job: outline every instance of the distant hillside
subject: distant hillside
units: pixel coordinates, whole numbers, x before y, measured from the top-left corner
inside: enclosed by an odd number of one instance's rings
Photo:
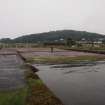
[[[1,39],[0,42],[2,42],[7,43],[5,42],[10,43],[12,42],[17,43],[33,43],[44,42],[59,41],[64,39],[71,38],[74,40],[80,40],[84,38],[85,40],[90,41],[96,41],[100,39],[105,39],[105,36],[100,34],[87,32],[83,31],[66,30],[62,30],[60,31],[54,31],[43,33],[34,34],[22,36],[14,39],[12,40],[7,38],[5,39]]]

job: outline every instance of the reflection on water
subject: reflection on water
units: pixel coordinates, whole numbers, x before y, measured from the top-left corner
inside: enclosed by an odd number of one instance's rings
[[[105,94],[105,62],[96,62],[92,63],[87,63],[83,65],[76,64],[76,68],[74,64],[55,65],[34,65],[41,71],[37,72],[41,79],[42,78],[45,83],[62,101],[65,105],[105,105],[105,98],[104,100]]]

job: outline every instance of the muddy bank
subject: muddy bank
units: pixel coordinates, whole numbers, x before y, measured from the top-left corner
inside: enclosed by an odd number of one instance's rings
[[[25,66],[25,67],[27,70],[25,73],[28,86],[28,91],[29,93],[27,99],[26,105],[63,105],[61,101],[55,96],[43,82],[36,73],[38,70],[37,68],[29,63],[26,62],[26,59],[26,58],[23,57],[20,52],[18,52],[20,56],[26,63]]]
[[[28,97],[27,98],[27,105],[63,105],[61,101],[46,87],[43,82],[39,77],[40,76],[36,75],[33,71],[28,71],[27,74],[27,81],[29,88],[29,92],[30,92]]]
[[[101,64],[105,64],[105,61],[78,61],[80,62],[76,61],[78,62],[74,61],[76,62],[71,62],[64,64],[56,64],[58,65],[52,64],[53,66],[50,68],[67,68],[71,67],[69,68],[73,67],[77,67],[86,66],[91,66],[89,67]],[[51,65],[50,63],[49,66]]]

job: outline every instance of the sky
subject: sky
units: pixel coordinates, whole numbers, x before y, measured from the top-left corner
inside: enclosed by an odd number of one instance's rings
[[[51,31],[68,29],[84,31],[93,32],[104,34],[105,34],[105,0],[0,0],[0,38],[5,38],[7,37],[11,38],[15,38],[20,36],[29,34],[45,32]]]

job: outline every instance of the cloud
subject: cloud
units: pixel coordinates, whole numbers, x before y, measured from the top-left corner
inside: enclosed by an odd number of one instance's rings
[[[24,34],[35,33],[53,30],[65,29],[84,30],[93,32],[104,33],[105,35],[105,31],[104,29],[105,25],[104,21],[105,15],[104,9],[105,5],[105,0],[0,0],[0,37],[16,37]]]

